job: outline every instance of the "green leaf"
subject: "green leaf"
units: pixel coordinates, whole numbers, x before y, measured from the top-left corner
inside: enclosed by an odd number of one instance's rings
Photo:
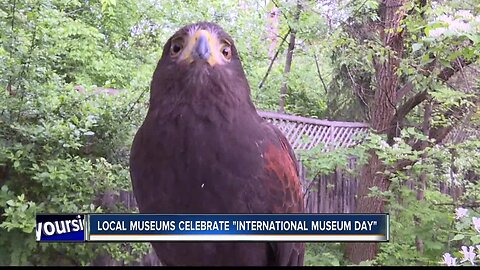
[[[471,33],[466,33],[466,35],[476,46],[479,42],[480,44],[480,36],[479,34]]]
[[[475,235],[470,238],[472,242],[473,245],[480,244],[480,235]]]
[[[455,235],[455,236],[452,240],[452,241],[456,241],[464,239],[465,235],[461,234],[459,234]]]
[[[415,52],[419,50],[423,47],[423,44],[421,43],[413,43],[412,46],[412,52]]]

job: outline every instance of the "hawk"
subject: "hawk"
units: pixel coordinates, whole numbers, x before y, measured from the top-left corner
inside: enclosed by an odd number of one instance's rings
[[[149,108],[143,123],[136,134],[131,148],[130,168],[133,190],[141,213],[176,214],[303,213],[303,199],[296,159],[289,142],[277,128],[260,117],[251,101],[249,85],[233,40],[221,27],[213,23],[202,22],[185,26],[168,39],[151,81]],[[223,265],[227,266],[244,265],[264,266],[273,265],[303,265],[304,244],[287,242],[153,242],[152,245],[161,262],[166,265]]]

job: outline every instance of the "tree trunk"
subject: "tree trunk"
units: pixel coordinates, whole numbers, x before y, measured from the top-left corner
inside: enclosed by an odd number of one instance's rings
[[[390,124],[395,115],[396,109],[395,101],[397,94],[397,90],[399,83],[399,79],[396,73],[403,51],[403,31],[398,31],[401,21],[404,17],[405,13],[403,6],[406,0],[384,0],[380,7],[380,13],[381,23],[379,23],[378,31],[384,47],[389,49],[383,59],[377,58],[373,60],[375,69],[376,85],[375,97],[370,107],[371,113],[371,118],[370,122],[371,126],[376,132],[386,134],[390,128]],[[383,198],[375,197],[368,197],[371,187],[377,187],[381,191],[385,191],[388,189],[390,182],[383,174],[384,166],[374,151],[372,151],[368,163],[362,171],[362,182],[360,183],[355,212],[360,213],[380,213],[384,212],[384,206],[385,202]],[[374,259],[378,251],[378,243],[350,243],[346,245],[345,255],[351,262],[359,264],[362,261]]]
[[[363,168],[361,173],[363,181],[359,186],[357,201],[355,212],[360,213],[380,213],[384,212],[384,201],[382,198],[374,197],[367,197],[371,187],[376,186],[381,190],[384,191],[388,189],[389,183],[382,174],[376,173],[383,168],[382,164],[377,155],[372,151],[371,154],[368,165]],[[362,261],[374,259],[378,251],[378,243],[348,243],[346,246],[345,254],[348,260],[357,264]]]
[[[280,114],[285,112],[285,103],[287,92],[288,85],[287,82],[291,67],[293,58],[293,51],[295,47],[296,34],[296,30],[294,27],[290,27],[290,35],[287,53],[286,57],[286,61],[284,71],[284,79],[280,90],[279,109]],[[299,0],[297,2],[297,7],[295,12],[294,19],[295,23],[298,22],[301,10],[301,4]]]

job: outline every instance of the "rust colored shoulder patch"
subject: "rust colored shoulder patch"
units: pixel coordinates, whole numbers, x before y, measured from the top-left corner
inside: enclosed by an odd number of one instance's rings
[[[272,184],[274,189],[278,189],[283,196],[284,205],[285,209],[282,211],[291,212],[300,212],[303,208],[303,199],[300,179],[298,174],[296,161],[292,157],[288,150],[288,147],[283,141],[281,147],[277,146],[272,143],[268,144],[266,147],[264,155],[265,163],[265,171],[269,177],[270,177],[274,180]]]

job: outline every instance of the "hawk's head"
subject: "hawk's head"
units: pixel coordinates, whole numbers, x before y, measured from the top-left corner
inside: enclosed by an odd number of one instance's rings
[[[174,34],[167,42],[164,48],[164,52],[162,58],[167,58],[173,63],[180,65],[202,65],[207,64],[211,67],[215,67],[224,66],[239,60],[232,38],[219,26],[213,23],[198,23],[185,26]]]
[[[197,88],[204,86],[212,87],[212,84],[227,84],[231,87],[235,87],[242,91],[246,88],[249,94],[248,82],[247,84],[242,65],[233,40],[221,27],[214,23],[206,22],[202,22],[185,26],[172,35],[165,44],[162,56],[158,64],[153,80],[157,80],[157,88],[160,88],[162,92],[167,91],[171,88],[175,88],[176,91]],[[171,85],[174,81],[177,85]]]

